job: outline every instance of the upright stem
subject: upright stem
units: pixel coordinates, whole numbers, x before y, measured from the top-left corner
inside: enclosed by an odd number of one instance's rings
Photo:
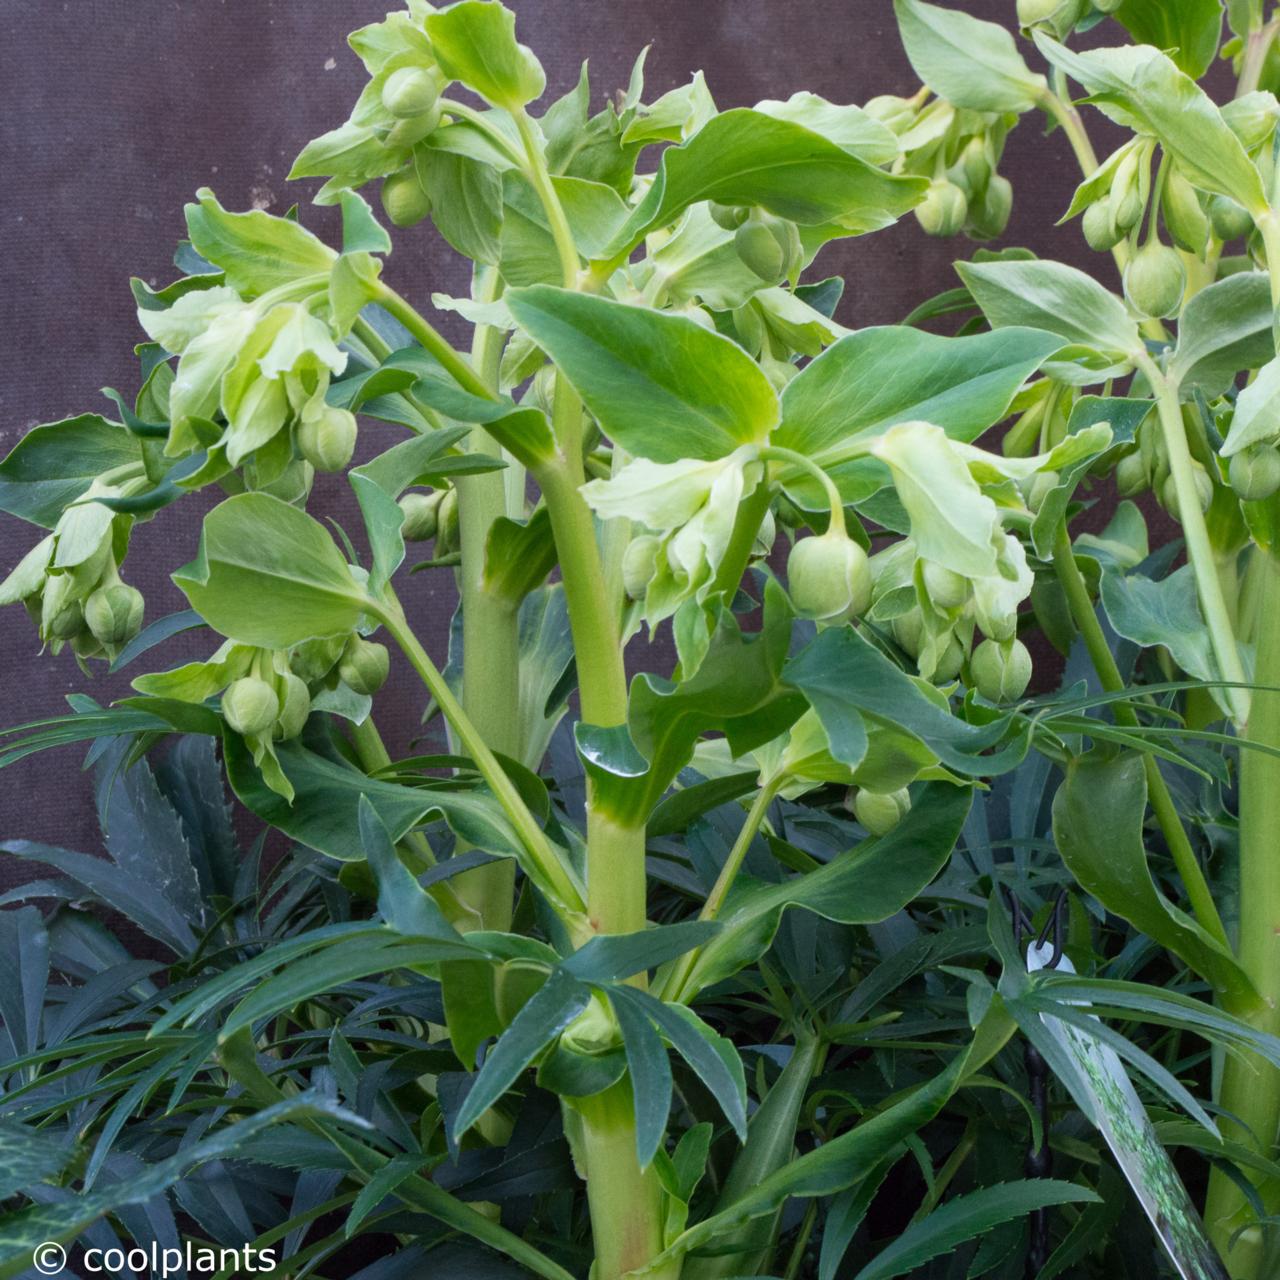
[[[1150,802],[1186,890],[1197,921],[1222,944],[1227,944],[1227,936],[1209,888],[1155,758],[1148,754],[1143,756]],[[1053,552],[1055,572],[1066,594],[1073,618],[1079,630],[1104,691],[1115,693],[1123,691],[1125,683],[1111,653],[1088,592],[1087,586],[1075,560],[1065,522],[1058,532]],[[1139,720],[1132,708],[1122,703],[1115,703],[1112,710],[1117,722],[1128,727],[1138,727]]]
[[[1225,681],[1243,685],[1247,681],[1228,608],[1216,570],[1214,554],[1194,478],[1193,462],[1188,445],[1175,384],[1162,373],[1151,358],[1144,353],[1137,358],[1137,365],[1155,391],[1159,416],[1174,483],[1180,521],[1219,672]],[[1245,688],[1228,688],[1225,692],[1232,716],[1239,727],[1247,723],[1250,703],[1248,692]]]
[[[1255,1028],[1280,1036],[1280,864],[1276,844],[1280,823],[1280,759],[1247,746],[1240,751],[1239,854],[1239,961],[1263,998],[1263,1008],[1250,1019]],[[1280,695],[1265,688],[1280,685],[1280,562],[1268,551],[1258,546],[1250,570],[1258,591],[1256,682],[1246,739],[1261,746],[1280,748]],[[1242,1062],[1229,1055],[1224,1064],[1220,1102],[1224,1111],[1239,1118],[1240,1126],[1224,1123],[1224,1136],[1253,1145],[1267,1158],[1275,1159],[1280,1122],[1280,1071],[1254,1056]],[[1254,1280],[1275,1273],[1264,1266],[1264,1232],[1248,1226],[1228,1253],[1230,1237],[1252,1219],[1253,1211],[1236,1185],[1216,1168],[1211,1175],[1206,1215],[1209,1231],[1234,1276]],[[1265,1216],[1280,1213],[1280,1184],[1273,1180],[1259,1186]]]
[[[505,478],[501,470],[456,478],[461,556],[458,577],[462,614],[463,648],[462,706],[479,733],[494,750],[523,761],[525,744],[521,739],[519,716],[513,713],[520,699],[520,663],[517,609],[508,601],[487,591],[484,579],[486,546],[493,524],[507,513]],[[485,928],[504,932],[510,927],[513,909],[514,865],[507,859],[464,873],[454,881],[458,896],[477,910]],[[493,394],[497,393],[500,335],[491,326],[480,325],[475,328],[471,360],[476,373]],[[478,279],[478,296],[487,302],[497,295],[497,272],[483,270]],[[496,453],[488,436],[474,428],[468,443],[468,451],[481,454]]]

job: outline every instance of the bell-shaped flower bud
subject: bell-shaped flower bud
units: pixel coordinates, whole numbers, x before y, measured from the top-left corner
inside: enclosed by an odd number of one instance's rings
[[[1003,703],[1014,701],[1021,697],[1030,683],[1032,672],[1032,659],[1027,647],[1017,638],[1001,641],[987,638],[975,648],[970,660],[970,673],[974,686],[983,697],[992,702]]]
[[[418,180],[415,168],[412,164],[406,168],[389,175],[383,181],[380,193],[381,202],[388,219],[397,227],[410,227],[423,220],[431,210],[431,199]]]
[[[968,578],[933,561],[921,561],[921,572],[924,589],[933,607],[942,612],[960,608],[970,599],[971,585]]]
[[[841,620],[860,615],[870,602],[872,581],[870,569],[865,551],[842,532],[829,531],[822,535],[801,539],[792,547],[787,566],[788,589],[794,608],[803,616],[820,620]]]
[[[434,109],[440,95],[439,77],[425,67],[402,67],[390,73],[383,85],[381,93],[382,105],[390,114],[400,119],[407,119],[420,116]]]
[[[384,685],[389,673],[389,653],[384,645],[366,640],[358,635],[353,635],[347,643],[338,666],[339,676],[351,689],[360,694],[373,695]]]
[[[256,676],[246,676],[232,682],[223,694],[221,706],[223,718],[232,729],[244,736],[259,736],[269,732],[277,720],[280,710],[280,700],[271,685]]]
[[[1107,197],[1088,206],[1085,211],[1082,220],[1082,230],[1087,243],[1097,252],[1106,252],[1116,246],[1125,236],[1125,231],[1118,227],[1115,222],[1113,205]]]
[[[922,203],[915,208],[914,213],[921,228],[930,236],[946,237],[958,234],[963,227],[969,210],[969,202],[963,190],[954,183],[944,178],[933,181]]]
[[[354,414],[348,410],[325,404],[315,416],[302,419],[296,428],[295,437],[298,448],[304,458],[321,472],[336,472],[342,470],[350,461],[354,452],[357,435],[357,426]]]
[[[1272,444],[1257,444],[1235,454],[1230,458],[1228,476],[1232,488],[1240,499],[1246,501],[1260,501],[1270,497],[1280,489],[1280,451]]]
[[[1207,211],[1215,236],[1225,244],[1250,234],[1253,229],[1253,220],[1247,210],[1229,197],[1216,194],[1209,197],[1207,203]]]
[[[1136,450],[1119,459],[1114,472],[1117,491],[1121,497],[1129,498],[1138,496],[1150,488],[1151,480],[1146,461],[1140,450]]]
[[[1213,483],[1206,470],[1200,463],[1192,460],[1192,474],[1197,501],[1202,511],[1207,511],[1213,497]],[[1180,504],[1174,475],[1171,470],[1164,478],[1160,486],[1159,493],[1161,504],[1174,518],[1180,518]]]
[[[854,816],[872,836],[883,836],[895,828],[910,809],[911,803],[907,788],[887,793],[875,792],[863,787],[858,790],[853,803]]]
[[[439,509],[445,494],[444,490],[433,490],[426,493],[411,492],[402,496],[398,504],[402,513],[401,536],[408,541],[429,541],[437,535]]]
[[[1153,240],[1138,250],[1127,265],[1124,275],[1124,294],[1131,305],[1140,315],[1153,318],[1173,316],[1181,306],[1187,283],[1185,267],[1176,250]]]
[[[145,604],[141,592],[121,581],[97,588],[84,603],[84,619],[95,638],[104,646],[116,647],[126,644],[136,636],[141,628]]]
[[[624,591],[631,600],[642,600],[656,571],[656,557],[662,541],[655,535],[643,534],[633,538],[627,547],[623,559],[622,568]]]
[[[1162,198],[1162,208],[1165,225],[1174,244],[1185,251],[1200,257],[1204,256],[1210,231],[1210,222],[1194,187],[1174,168],[1170,167],[1166,175]]]
[[[300,735],[312,708],[310,694],[305,682],[291,672],[284,672],[278,677],[277,684],[279,700],[279,710],[272,734],[278,740],[290,739]]]

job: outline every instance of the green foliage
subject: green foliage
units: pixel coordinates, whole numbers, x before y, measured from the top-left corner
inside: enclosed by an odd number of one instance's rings
[[[26,1269],[35,1242],[279,1247],[291,1272],[385,1280],[386,1272],[686,1280],[1134,1274],[1262,1280],[1280,1260],[1280,951],[1274,834],[1280,818],[1280,688],[1275,301],[1280,292],[1275,25],[1249,0],[1225,6],[1239,91],[1219,105],[1198,83],[1220,52],[1218,0],[1021,0],[1001,24],[920,0],[893,5],[920,92],[847,105],[806,92],[720,112],[703,76],[654,98],[643,67],[593,115],[589,77],[544,107],[544,71],[498,0],[408,4],[349,37],[369,79],[343,124],[305,146],[293,168],[342,212],[336,248],[290,215],[230,211],[198,191],[169,286],[133,285],[144,342],[136,397],[29,431],[0,464],[0,508],[41,532],[0,585],[0,603],[23,604],[52,660],[128,670],[134,693],[110,707],[73,693],[69,709],[0,736],[0,765],[78,743],[93,770],[106,856],[50,846],[13,829],[0,849],[37,875],[0,902],[0,1276]],[[1081,163],[1080,181],[1045,170],[1102,266],[1086,272],[1007,246],[956,255],[959,281],[897,324],[860,329],[816,261],[828,241],[878,232],[912,212],[924,233],[999,240],[1016,195],[998,170],[1009,131],[1042,112]],[[121,578],[135,527],[213,484],[195,559],[172,574],[191,609],[145,624],[143,594]],[[435,235],[471,262],[470,289],[411,302],[382,278],[400,235]],[[408,620],[422,582],[459,591],[448,654],[430,655]],[[340,529],[312,493],[316,471],[346,473],[362,520]],[[407,698],[421,706],[424,740],[394,759],[376,724]],[[138,960],[97,920],[122,917],[159,959]],[[1099,163],[1088,134],[1095,110],[1125,135]],[[464,352],[428,320],[427,303],[472,330]],[[260,835],[242,849],[224,787]],[[177,635],[215,650],[173,665]],[[392,236],[360,191],[376,180]]]

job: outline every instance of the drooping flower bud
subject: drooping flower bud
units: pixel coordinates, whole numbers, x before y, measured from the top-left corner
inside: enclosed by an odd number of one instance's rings
[[[301,421],[296,429],[295,438],[300,452],[318,471],[335,472],[342,470],[351,460],[356,443],[357,427],[355,416],[349,410],[326,405],[317,416]]]
[[[1253,229],[1253,220],[1247,210],[1230,198],[1222,195],[1214,194],[1209,197],[1207,203],[1207,211],[1214,233],[1219,240],[1227,243],[1248,235]]]
[[[50,617],[43,627],[47,638],[58,640],[70,640],[85,632],[85,621],[81,603],[73,600],[66,604]]]
[[[946,179],[938,179],[932,182],[923,202],[913,210],[920,227],[929,235],[940,237],[954,236],[963,228],[968,212],[968,200],[963,190],[954,183]]]
[[[798,229],[793,223],[761,211],[756,211],[736,229],[734,239],[735,251],[744,264],[755,274],[770,285],[779,283],[798,265],[802,254]]]
[[[1150,477],[1145,459],[1140,451],[1136,450],[1119,460],[1114,473],[1117,490],[1121,497],[1136,497],[1150,488]]]
[[[347,643],[338,667],[339,675],[343,682],[357,693],[371,695],[377,692],[385,682],[389,673],[389,653],[384,645],[366,640],[354,634]]]
[[[1126,297],[1137,312],[1152,319],[1172,316],[1180,308],[1186,287],[1186,274],[1184,265],[1176,250],[1153,240],[1138,250],[1128,264],[1124,274],[1124,289]]]
[[[383,180],[380,195],[383,208],[389,220],[398,227],[410,227],[421,221],[429,214],[431,206],[430,198],[419,182],[414,167],[410,166],[390,175]]]
[[[394,149],[407,149],[421,141],[438,127],[442,119],[442,108],[438,103],[426,111],[408,118],[398,119],[387,133],[384,139],[385,145]]]
[[[1082,228],[1085,239],[1092,249],[1099,252],[1109,251],[1124,238],[1125,232],[1115,225],[1113,207],[1109,199],[1104,198],[1092,204],[1085,210],[1082,221]]]
[[[823,535],[801,539],[792,547],[787,564],[788,589],[794,607],[802,616],[823,620],[845,619],[860,615],[870,602],[872,581],[866,552],[845,534],[829,532]]]
[[[985,190],[993,175],[993,167],[990,147],[987,138],[981,135],[975,135],[968,140],[961,154],[960,162],[970,191],[980,193]]]
[[[278,740],[290,739],[300,735],[310,713],[311,699],[306,683],[290,671],[280,675],[278,680],[279,696],[279,712],[274,726],[273,735]]]
[[[932,605],[939,611],[947,611],[961,607],[968,601],[971,591],[970,581],[962,575],[935,562],[922,560],[922,577],[925,590]]]
[[[141,627],[145,605],[141,592],[121,582],[100,587],[87,598],[84,605],[84,619],[95,638],[104,645],[112,647],[126,644],[137,635]]]
[[[411,492],[402,496],[398,502],[402,513],[401,536],[408,541],[429,541],[437,535],[439,509],[445,491],[433,490],[426,493]]]
[[[1038,472],[1032,477],[1026,493],[1026,504],[1028,509],[1033,512],[1038,512],[1044,501],[1060,482],[1060,478],[1058,472],[1052,470]]]
[[[1235,454],[1230,458],[1228,475],[1231,486],[1239,498],[1245,501],[1261,501],[1270,497],[1280,489],[1280,450],[1269,444],[1257,444]]]
[[[936,661],[932,676],[935,681],[947,682],[957,678],[964,663],[965,649],[958,636],[953,633]]]
[[[270,732],[279,714],[280,704],[276,693],[267,682],[255,676],[246,676],[232,682],[223,694],[221,706],[223,718],[232,729],[244,736],[257,736]]]
[[[970,660],[970,673],[974,686],[983,697],[992,702],[1003,703],[1017,700],[1026,690],[1032,677],[1032,661],[1029,651],[1021,641],[1015,638],[1004,641],[986,639],[975,648]]]
[[[895,828],[910,809],[911,805],[909,793],[906,788],[887,793],[874,792],[864,787],[858,790],[853,803],[854,816],[872,836],[883,836]]]
[[[993,174],[990,179],[981,200],[970,205],[969,213],[971,234],[978,239],[995,239],[1002,235],[1006,229],[1012,212],[1013,188],[1008,179],[999,174]]]
[[[1210,223],[1194,187],[1172,166],[1166,174],[1162,202],[1165,225],[1175,245],[1187,252],[1203,258],[1210,231]]]
[[[656,570],[656,556],[661,544],[660,538],[646,534],[635,537],[628,545],[624,554],[622,566],[623,582],[626,595],[633,600],[642,600]]]
[[[382,105],[392,115],[402,120],[423,115],[434,107],[439,97],[439,85],[437,77],[428,69],[420,67],[402,67],[392,72],[384,83],[381,94]]]
[[[1212,501],[1213,493],[1213,483],[1204,467],[1198,462],[1193,460],[1191,465],[1196,497],[1201,510],[1207,510]],[[1171,470],[1160,485],[1159,495],[1161,503],[1168,512],[1177,519],[1181,515],[1175,478]]]

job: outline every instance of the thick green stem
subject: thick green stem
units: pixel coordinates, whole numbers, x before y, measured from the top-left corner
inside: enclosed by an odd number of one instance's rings
[[[571,229],[536,138],[527,112],[522,109],[515,112],[514,118],[526,156],[526,174],[534,188],[546,214],[561,266],[563,283],[566,288],[576,288],[579,271],[579,259]]]
[[[576,1118],[581,1127],[574,1148],[587,1184],[595,1257],[592,1280],[617,1280],[628,1272],[644,1266],[663,1249],[662,1226],[663,1192],[653,1165],[642,1171],[637,1160],[633,1105],[630,1083],[625,1078],[602,1093],[575,1101]],[[646,1274],[646,1280],[677,1280],[681,1267],[678,1261]]]
[[[417,310],[394,290],[384,285],[379,287],[377,301],[402,324],[429,354],[433,356],[464,390],[480,398],[496,400],[497,396],[471,366]]]
[[[1197,921],[1220,942],[1226,944],[1227,936],[1209,888],[1154,756],[1144,755],[1144,761],[1150,802],[1185,887]],[[1053,552],[1055,572],[1066,594],[1073,618],[1081,634],[1102,687],[1106,692],[1118,693],[1124,690],[1125,683],[1112,655],[1099,622],[1084,579],[1075,560],[1065,522],[1059,529]],[[1139,719],[1133,709],[1126,704],[1115,703],[1112,710],[1117,722],[1128,727],[1138,727]]]
[[[1245,746],[1240,752],[1239,857],[1239,960],[1263,999],[1263,1008],[1249,1020],[1256,1028],[1280,1036],[1280,860],[1275,846],[1280,825],[1280,758]],[[1256,682],[1246,738],[1262,747],[1280,748],[1280,695],[1265,688],[1280,685],[1280,564],[1267,550],[1256,548],[1250,574],[1257,582],[1258,608]],[[1280,1071],[1254,1056],[1242,1062],[1229,1055],[1224,1064],[1220,1103],[1224,1110],[1240,1119],[1240,1127],[1224,1121],[1224,1136],[1255,1146],[1265,1158],[1275,1159],[1280,1126]],[[1206,1217],[1208,1229],[1235,1277],[1252,1280],[1275,1274],[1264,1257],[1264,1232],[1248,1226],[1228,1254],[1230,1236],[1252,1219],[1253,1212],[1236,1185],[1215,1169],[1211,1175]],[[1264,1215],[1280,1213],[1280,1182],[1273,1180],[1260,1186]]]
[[[551,844],[490,749],[460,705],[442,675],[405,621],[397,603],[381,604],[375,611],[391,637],[402,649],[506,814],[521,844],[541,879],[543,887],[572,927],[574,917],[583,908],[581,897]]]
[[[745,573],[756,538],[769,507],[772,496],[771,488],[765,477],[755,490],[740,503],[730,540],[716,575],[712,589],[713,593],[724,594],[731,600]]]
[[[1162,432],[1174,481],[1179,518],[1218,669],[1223,680],[1242,685],[1247,681],[1227,604],[1216,571],[1215,558],[1194,476],[1193,460],[1188,445],[1175,383],[1164,375],[1149,356],[1141,354],[1136,364],[1155,391]],[[1245,688],[1227,688],[1224,692],[1234,721],[1239,727],[1247,723],[1250,703],[1248,692]]]

